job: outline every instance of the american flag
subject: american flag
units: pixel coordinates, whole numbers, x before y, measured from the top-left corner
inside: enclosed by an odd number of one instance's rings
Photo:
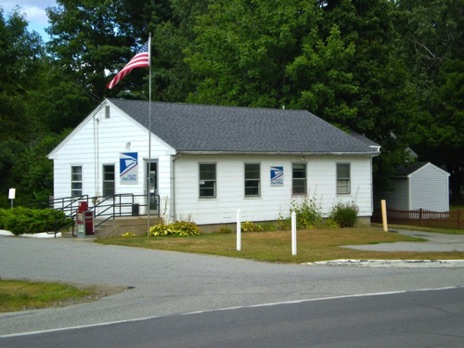
[[[115,85],[135,68],[147,67],[150,66],[150,60],[149,47],[150,41],[143,45],[135,56],[124,66],[122,70],[120,70],[106,87],[111,90]]]

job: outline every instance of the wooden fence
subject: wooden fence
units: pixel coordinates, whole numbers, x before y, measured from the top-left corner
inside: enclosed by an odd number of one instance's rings
[[[408,211],[389,209],[387,211],[387,221],[389,224],[408,225],[429,227],[436,228],[463,229],[464,225],[463,210],[458,210],[447,212],[437,212],[421,209]],[[374,222],[382,223],[381,212],[374,212],[372,220]]]

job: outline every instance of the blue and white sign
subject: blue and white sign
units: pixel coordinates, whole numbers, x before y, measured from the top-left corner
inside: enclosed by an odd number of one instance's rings
[[[284,183],[284,173],[283,166],[274,166],[270,167],[270,175],[271,187],[282,187]]]
[[[120,153],[120,181],[121,185],[136,185],[138,182],[138,152],[127,152],[125,153]]]

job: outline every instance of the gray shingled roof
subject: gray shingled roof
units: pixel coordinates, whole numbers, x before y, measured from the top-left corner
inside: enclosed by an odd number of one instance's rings
[[[221,152],[254,153],[334,153],[377,154],[368,145],[333,126],[307,111],[221,106],[156,102],[152,102],[152,118],[151,131],[179,152]],[[114,104],[128,115],[148,129],[148,101],[109,99]]]
[[[406,177],[426,165],[428,162],[417,161],[412,163],[411,163],[400,167],[395,175],[397,177]]]

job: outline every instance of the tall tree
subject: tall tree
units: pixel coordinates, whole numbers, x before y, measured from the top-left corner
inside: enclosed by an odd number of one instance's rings
[[[416,125],[414,132],[416,141],[414,148],[424,160],[430,160],[436,164],[444,167],[451,173],[450,186],[454,200],[458,201],[464,199],[459,195],[464,184],[464,160],[461,154],[464,152],[464,136],[462,132],[464,125],[463,101],[464,83],[464,49],[462,43],[464,39],[464,0],[400,0],[396,2],[401,15],[397,24],[403,35],[401,53],[407,58],[414,82],[419,92],[420,109],[415,120]]]
[[[333,106],[325,102],[324,110],[316,110],[327,120],[341,124],[367,136],[382,146],[382,155],[375,159],[375,180],[376,188],[381,190],[389,187],[389,178],[407,158],[406,148],[409,143],[410,121],[417,110],[414,86],[410,82],[410,76],[403,58],[394,52],[400,36],[395,27],[396,9],[393,2],[386,0],[343,0],[341,1],[321,1],[324,19],[321,26],[322,39],[331,37],[335,26],[340,32],[339,37],[346,47],[352,47],[352,54],[343,58],[343,75],[336,71],[340,69],[336,62],[325,68],[326,75],[332,79],[325,85],[333,95]],[[332,81],[334,77],[350,77],[349,83],[341,89],[337,89],[338,84]]]
[[[215,0],[210,3],[207,13],[199,17],[195,27],[195,45],[188,50],[186,60],[197,77],[197,89],[188,99],[193,102],[255,106],[305,108],[332,123],[344,128],[349,128],[364,134],[382,145],[383,153],[376,161],[376,181],[382,189],[388,185],[388,177],[405,161],[409,122],[415,110],[414,93],[403,58],[395,55],[394,48],[400,37],[394,26],[396,11],[394,4],[387,0],[368,0],[314,1]]]
[[[300,53],[303,41],[317,25],[319,8],[316,1],[298,0],[281,1],[247,0],[215,0],[210,2],[207,12],[198,18],[195,27],[195,45],[186,51],[187,56],[186,60],[196,76],[197,90],[189,96],[189,101],[202,103],[253,106],[280,107],[289,101],[289,87],[287,79],[286,67]]]
[[[33,112],[33,100],[31,91],[41,89],[41,71],[43,55],[43,49],[40,36],[36,33],[27,31],[27,22],[17,9],[5,17],[0,6],[0,128],[2,132],[0,139],[0,192],[5,192],[10,187],[16,187],[16,183],[12,178],[12,169],[24,148],[24,143],[37,137],[42,127],[37,114]]]
[[[153,41],[153,55],[154,55],[152,72],[153,76],[153,98],[157,100],[179,102],[185,102],[190,94],[195,90],[195,82],[194,75],[185,61],[186,56],[185,52],[194,44],[195,36],[194,28],[198,17],[206,13],[209,0],[199,0],[195,1],[185,0],[170,0],[170,4],[172,11],[171,16],[167,16],[164,21],[157,24]]]
[[[148,39],[149,32],[154,29],[154,25],[170,13],[168,1],[161,1],[147,0],[135,2],[128,0],[88,0],[76,2],[69,0],[58,0],[56,7],[48,9],[48,14],[51,25],[48,31],[52,38],[48,45],[49,52],[55,60],[56,69],[61,71],[66,83],[72,83],[96,101],[100,101],[106,96],[116,96],[122,89],[108,91],[106,85],[116,71],[121,69],[130,59],[139,46],[145,43]],[[141,78],[143,71],[135,71],[121,82],[126,90],[144,91],[144,85]]]

